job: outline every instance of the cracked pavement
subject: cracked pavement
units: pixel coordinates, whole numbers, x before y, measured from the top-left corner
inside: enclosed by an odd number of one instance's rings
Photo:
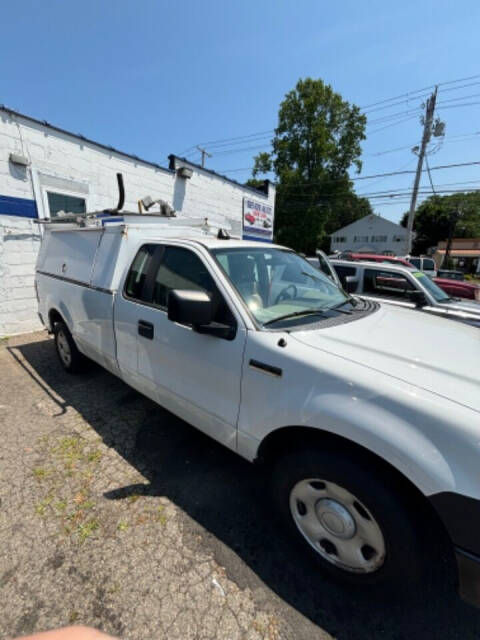
[[[65,374],[57,361],[53,343],[44,331],[3,340],[0,344],[0,575],[0,639],[71,624],[86,624],[123,638],[139,639],[305,640],[377,638],[479,638],[480,613],[450,593],[420,594],[411,607],[341,590],[323,578],[283,531],[269,503],[266,478],[257,469],[148,400],[96,365],[79,377]]]

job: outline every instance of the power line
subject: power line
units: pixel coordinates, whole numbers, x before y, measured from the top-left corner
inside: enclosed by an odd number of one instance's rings
[[[451,105],[443,106],[442,103],[439,103],[439,107],[440,106],[442,110],[447,109],[455,108],[460,107],[471,106],[475,106],[480,104],[480,101],[476,101],[478,102],[475,102],[460,104]]]
[[[428,93],[424,93],[414,97],[408,97],[397,102],[393,102],[393,103],[381,106],[372,109],[366,110],[368,111],[363,110],[363,113],[366,114],[387,109],[400,105],[410,102],[410,100],[419,100],[429,95]]]
[[[467,88],[472,86],[476,86],[480,84],[480,81],[476,81],[476,82],[465,84],[458,87],[452,87],[445,89],[441,90],[440,93],[444,93],[452,91],[457,91],[463,88]]]
[[[424,187],[418,191],[418,195],[437,195],[441,193],[444,194],[467,193],[475,193],[480,192],[480,188],[476,188],[467,190],[463,189],[438,189],[434,191],[430,188]],[[379,193],[365,194],[360,197],[364,198],[389,201],[388,200],[396,197],[409,203],[410,199],[408,193],[402,192],[392,192],[387,194]],[[351,192],[342,192],[335,194],[320,194],[315,198],[320,201],[323,199],[328,198],[332,200],[339,199],[347,199],[353,197],[359,197],[358,194]],[[304,204],[304,200],[298,197],[288,201],[293,203]],[[310,195],[309,199],[310,203],[312,199]]]
[[[435,195],[435,190],[432,179],[431,172],[428,161],[428,156],[426,153],[425,157],[426,165],[429,179],[432,191]]]
[[[405,169],[414,162],[415,158],[410,157],[408,161],[407,162],[402,164],[396,171],[401,171]],[[375,187],[379,185],[377,184],[384,182],[388,180],[388,176],[380,179],[374,179],[371,181],[376,183]],[[367,183],[364,187],[369,187],[371,183]],[[359,195],[363,195],[364,192],[360,192]]]
[[[431,85],[421,89],[409,92],[404,93],[397,96],[379,101],[365,106],[360,108],[363,111],[372,107],[390,102],[397,100],[401,98],[408,98],[410,95],[413,98],[416,94],[431,90],[430,89],[435,85]]]
[[[479,131],[445,137],[444,144],[449,144],[453,142],[462,142],[471,140],[480,136],[480,131]],[[411,144],[375,152],[363,154],[363,157],[380,157],[380,156],[412,148],[416,144],[413,141]],[[244,167],[228,169],[223,170],[224,173],[231,173],[235,172],[248,171],[252,170],[255,166],[251,166],[247,167]]]
[[[414,174],[417,172],[413,170],[402,170],[398,171],[382,173],[365,176],[347,177],[351,181],[356,181],[377,178],[389,176]],[[457,163],[442,165],[431,167],[431,171],[436,170],[440,170],[450,168],[455,168],[467,166],[473,166],[480,165],[480,161],[470,161],[472,162],[461,163]],[[303,183],[292,185],[291,186],[294,187],[318,185],[323,183],[318,182],[316,183]],[[332,179],[330,182],[342,181],[346,178],[341,178],[339,179]],[[284,188],[289,186],[284,184]],[[424,172],[425,168],[421,171]]]
[[[379,128],[369,132],[368,135],[370,136],[374,134],[384,130],[392,126],[395,126],[399,124],[405,123],[413,119],[418,117],[418,114],[417,114],[403,119],[401,119],[396,122],[391,123]]]
[[[218,156],[227,155],[249,151],[254,151],[258,150],[265,149],[266,145],[260,145],[262,146],[249,147],[245,147],[237,149],[226,150],[219,152],[214,155]]]
[[[474,93],[476,94],[472,94],[465,96],[461,96],[454,98],[448,99],[438,103],[439,105],[448,103],[453,102],[457,102],[461,100],[467,99],[480,96],[480,93]]]
[[[464,82],[475,79],[480,78],[480,74],[477,74],[472,76],[454,80],[437,83],[437,86],[442,86],[450,84],[454,84],[460,82]]]
[[[360,108],[364,112],[367,110],[373,111],[373,107],[390,103],[400,103],[416,99],[421,99],[423,93],[431,89],[436,85],[432,85],[416,90],[410,91],[396,96],[375,102]],[[276,129],[271,129],[238,136],[207,141],[198,143],[204,146],[215,146],[219,144],[234,142],[240,140],[248,140],[263,135],[268,135],[274,133]],[[457,84],[461,82],[466,82],[480,78],[480,73],[469,77],[438,83],[439,88],[452,84]],[[480,82],[475,82],[463,85],[459,87],[451,87],[441,90],[445,92],[458,90],[462,88],[479,84]],[[183,155],[188,153],[194,149],[198,145],[192,145],[178,154]],[[389,108],[395,106],[394,104],[389,104]]]
[[[399,112],[378,118],[373,120],[369,120],[369,124],[379,123],[381,122],[385,122],[391,119],[395,119],[397,117],[411,115],[419,113],[421,110],[420,106],[416,108]]]
[[[435,87],[435,85],[431,85],[420,89],[404,93],[394,97],[383,100],[361,107],[362,111],[378,105],[383,104],[397,100],[401,98],[416,97],[416,94],[431,90]],[[476,74],[476,75],[468,77],[455,80],[448,81],[437,83],[437,86],[443,86],[451,84],[455,84],[461,82],[466,82],[475,79],[480,78],[480,74]],[[445,89],[444,91],[451,90],[460,89],[459,88]]]

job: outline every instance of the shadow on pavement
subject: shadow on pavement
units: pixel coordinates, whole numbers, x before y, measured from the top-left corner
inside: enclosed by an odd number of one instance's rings
[[[262,472],[130,388],[117,378],[97,367],[85,374],[74,377],[64,373],[57,361],[52,340],[9,347],[11,354],[59,405],[60,414],[70,405],[83,416],[105,441],[147,478],[149,484],[118,488],[105,494],[106,498],[120,500],[137,493],[166,496],[192,519],[185,518],[184,534],[191,537],[191,545],[198,544],[198,534],[202,532],[202,544],[211,547],[217,561],[227,569],[227,575],[242,588],[249,586],[254,589],[262,583],[288,605],[320,627],[341,640],[362,640],[379,637],[398,640],[405,638],[456,638],[464,640],[480,637],[480,612],[459,600],[453,589],[442,585],[424,592],[421,588],[400,602],[348,591],[329,582],[291,541],[278,521],[269,502],[268,483]],[[281,606],[281,612],[294,626],[300,620],[287,607]],[[132,445],[132,431],[137,437]],[[27,360],[23,365],[19,353]]]

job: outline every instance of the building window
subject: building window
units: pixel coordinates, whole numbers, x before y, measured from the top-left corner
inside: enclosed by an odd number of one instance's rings
[[[406,239],[405,238],[404,236],[394,235],[393,238],[393,242],[402,242]]]
[[[365,236],[354,236],[354,243],[357,243],[368,242],[368,240],[369,236],[367,235]]]
[[[334,243],[345,243],[347,240],[348,239],[344,236],[342,237],[334,237]]]
[[[50,217],[56,217],[61,210],[67,214],[72,214],[86,213],[86,199],[81,197],[47,191],[48,204]]]
[[[375,235],[371,236],[371,242],[386,242],[387,240],[387,235]]]

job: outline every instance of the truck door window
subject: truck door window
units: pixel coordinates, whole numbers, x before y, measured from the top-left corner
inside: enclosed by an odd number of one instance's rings
[[[138,252],[134,259],[126,280],[125,291],[126,296],[140,301],[146,301],[145,292],[145,283],[149,267],[150,267],[156,245],[143,245]]]
[[[355,267],[344,266],[338,265],[334,265],[334,268],[344,288],[346,284],[346,276],[355,276],[357,271]]]
[[[163,257],[154,279],[152,303],[163,309],[167,308],[169,292],[174,289],[181,290],[201,291],[207,293],[214,303],[214,317],[212,321],[233,326],[235,321],[231,312],[223,297],[216,286],[214,281],[203,262],[196,254],[189,250],[181,247],[166,246]]]
[[[414,286],[405,276],[400,273],[373,269],[366,269],[364,273],[363,293],[383,297],[393,298],[403,300],[409,300],[408,292],[414,290]]]

